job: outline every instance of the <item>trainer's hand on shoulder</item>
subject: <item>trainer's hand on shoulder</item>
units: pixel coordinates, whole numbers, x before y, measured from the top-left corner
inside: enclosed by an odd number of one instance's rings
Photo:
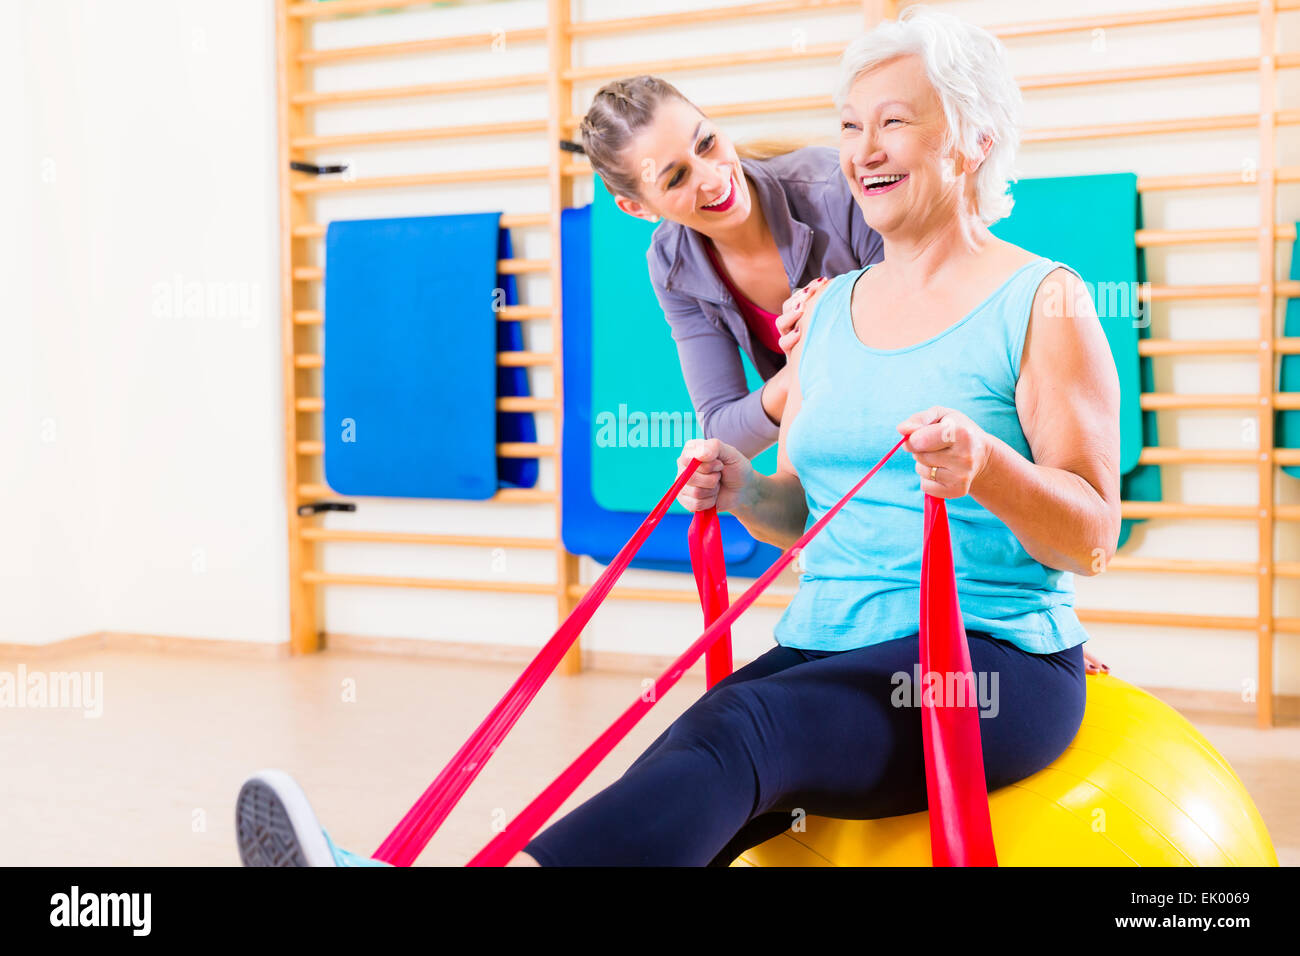
[[[779,343],[782,350],[788,355],[802,334],[802,321],[808,310],[810,301],[823,289],[829,280],[825,277],[820,277],[792,294],[783,304],[782,312],[775,322],[780,336]]]
[[[677,502],[690,511],[695,512],[717,507],[720,512],[731,511],[738,502],[754,473],[751,461],[735,448],[717,439],[692,439],[686,443],[677,462],[677,472],[679,476],[693,458],[702,462],[677,496]]]

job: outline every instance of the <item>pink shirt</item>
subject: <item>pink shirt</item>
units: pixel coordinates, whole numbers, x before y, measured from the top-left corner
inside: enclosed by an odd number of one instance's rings
[[[710,240],[706,238],[703,244],[716,273],[734,299],[752,334],[771,352],[782,354],[779,342],[780,335],[776,325],[777,314],[763,309],[744,296],[732,282],[722,265]]]

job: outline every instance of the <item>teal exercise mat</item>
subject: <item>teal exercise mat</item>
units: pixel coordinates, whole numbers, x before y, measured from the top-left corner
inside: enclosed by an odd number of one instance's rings
[[[1146,278],[1144,258],[1136,243],[1136,231],[1143,225],[1136,173],[1117,173],[1081,176],[1022,179],[1011,185],[1015,204],[1011,216],[991,226],[992,233],[1031,252],[1071,265],[1083,278],[1093,299],[1114,359],[1120,385],[1121,495],[1124,500],[1148,501],[1161,499],[1161,480],[1158,466],[1137,464],[1143,447],[1158,445],[1155,413],[1141,411],[1140,394],[1153,388],[1151,360],[1138,355],[1138,341],[1149,335],[1149,310],[1139,301],[1138,290]],[[1120,547],[1128,540],[1134,520],[1124,520],[1119,538]]]
[[[1286,410],[1278,413],[1275,420],[1275,448],[1300,448],[1300,411]],[[1279,391],[1284,392],[1300,391],[1300,355],[1286,355],[1281,358]],[[1300,298],[1289,298],[1287,303],[1283,334],[1287,337],[1300,337]],[[1297,226],[1297,241],[1293,244],[1289,276],[1290,280],[1300,280],[1300,221]],[[1282,471],[1293,477],[1300,478],[1300,466],[1284,466]]]
[[[610,192],[597,180],[594,191],[591,224],[592,309],[591,350],[591,478],[593,499],[606,511],[646,512],[662,497],[666,475],[674,475],[681,446],[690,438],[701,437],[689,393],[682,376],[677,349],[648,274],[646,256],[655,226],[619,211]],[[769,475],[777,469],[775,445],[754,459],[758,470]],[[744,361],[749,389],[758,388],[763,382],[745,356]],[[685,513],[676,503],[673,510]]]

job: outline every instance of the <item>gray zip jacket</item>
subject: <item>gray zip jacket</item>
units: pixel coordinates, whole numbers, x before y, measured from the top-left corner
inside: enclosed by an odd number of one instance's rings
[[[764,382],[785,365],[785,355],[770,351],[753,337],[738,307],[711,264],[701,234],[679,224],[665,221],[654,231],[647,257],[650,277],[677,346],[681,368],[702,432],[708,437],[717,437],[751,458],[777,441],[780,427],[769,418],[761,404],[761,389],[748,391],[740,351],[748,356]],[[838,152],[833,147],[809,146],[768,160],[741,160],[778,246],[792,292],[821,276],[834,277],[883,259],[882,237],[867,226],[839,167]]]

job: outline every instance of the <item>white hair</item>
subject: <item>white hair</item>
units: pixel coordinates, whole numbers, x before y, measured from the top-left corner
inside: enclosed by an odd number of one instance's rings
[[[853,42],[842,55],[835,107],[842,108],[856,79],[863,73],[887,61],[908,54],[920,55],[927,77],[941,100],[948,127],[945,151],[953,150],[967,158],[977,158],[982,154],[981,135],[992,137],[992,148],[974,175],[976,212],[987,226],[1009,215],[1014,203],[1007,186],[1015,176],[1013,165],[1018,146],[1021,93],[1012,76],[1003,45],[992,34],[953,15],[922,6],[910,6],[903,11],[897,21],[884,21]]]

